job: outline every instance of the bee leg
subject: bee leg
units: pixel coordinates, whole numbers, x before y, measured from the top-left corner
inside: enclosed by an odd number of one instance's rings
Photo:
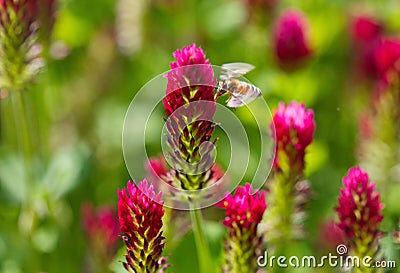
[[[219,98],[222,94],[223,93],[219,90],[221,89],[218,89],[214,97],[214,100],[218,100],[216,99]]]

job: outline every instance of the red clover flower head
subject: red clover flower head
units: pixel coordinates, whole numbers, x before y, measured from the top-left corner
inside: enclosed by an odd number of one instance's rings
[[[380,201],[379,193],[375,189],[375,183],[371,182],[367,173],[363,171],[360,167],[354,167],[349,169],[348,174],[343,179],[343,187],[340,191],[340,195],[338,199],[338,206],[335,208],[339,218],[339,222],[338,226],[342,229],[346,237],[357,247],[364,249],[366,251],[371,250],[371,248],[379,236],[379,225],[383,219],[382,210],[384,206]],[[359,253],[362,254],[369,254],[367,253]]]
[[[96,244],[99,243],[101,245],[97,247],[105,248],[111,250],[115,247],[118,240],[119,229],[118,224],[117,218],[115,212],[110,207],[104,206],[100,207],[96,209],[90,204],[84,204],[82,208],[82,221],[84,229],[89,239],[90,243]]]
[[[189,46],[186,46],[181,49],[177,49],[173,54],[173,56],[176,60],[175,62],[171,62],[170,64],[170,68],[172,69],[177,68],[184,66],[196,64],[210,64],[209,60],[208,59],[207,60],[201,47],[197,48],[195,44],[194,43]]]
[[[311,50],[307,36],[308,28],[308,23],[305,15],[298,11],[292,10],[288,10],[282,14],[277,23],[275,28],[274,37],[274,47],[276,56],[281,65],[295,64],[307,57],[311,54]]]
[[[225,197],[222,201],[217,204],[217,208],[218,207],[226,209],[226,216],[223,222],[224,225],[231,229],[239,228],[240,229],[247,229],[260,223],[262,219],[264,212],[267,207],[265,200],[265,192],[260,192],[256,191],[254,194],[251,184],[248,183],[244,186],[239,186],[236,190],[235,194],[226,193]]]
[[[216,103],[214,97],[214,92],[216,81],[212,67],[201,48],[197,48],[195,44],[192,44],[174,52],[175,61],[170,64],[172,70],[167,73],[166,77],[168,81],[166,89],[166,96],[163,101],[165,111],[168,118],[166,125],[168,131],[167,138],[167,144],[170,149],[169,154],[175,179],[178,183],[173,184],[185,190],[198,190],[207,186],[211,176],[211,168],[214,161],[212,154],[213,145],[210,141],[214,129],[213,118],[216,108]]]
[[[375,56],[376,64],[383,81],[388,85],[392,80],[394,74],[399,80],[400,76],[400,41],[393,39],[383,39],[380,46],[376,49]]]
[[[167,116],[169,116],[180,107],[194,101],[205,100],[214,102],[214,90],[216,83],[212,67],[201,48],[197,48],[195,44],[191,44],[190,46],[186,46],[181,49],[176,50],[173,54],[175,61],[170,63],[170,67],[172,70],[166,76],[168,80],[166,93],[167,95],[163,101],[164,106]],[[211,118],[214,113],[215,108],[211,113]]]
[[[223,209],[224,207],[226,216],[223,223],[228,229],[228,234],[224,242],[225,257],[222,266],[222,273],[241,272],[256,272],[258,268],[256,261],[257,257],[260,255],[263,244],[263,237],[257,234],[257,228],[262,219],[267,206],[265,199],[265,192],[261,192],[255,191],[253,194],[253,187],[248,183],[244,186],[239,186],[236,190],[235,194],[226,193],[225,198],[215,205]]]
[[[121,232],[123,233],[123,239],[127,249],[126,260],[123,264],[127,271],[140,272],[163,272],[166,266],[165,260],[162,256],[162,251],[164,247],[164,238],[161,230],[163,225],[162,218],[164,214],[163,204],[161,200],[161,192],[156,194],[153,185],[149,185],[145,179],[138,183],[137,187],[135,183],[128,182],[127,187],[117,192],[118,196],[118,214]]]
[[[306,147],[312,142],[315,129],[314,112],[310,109],[306,109],[305,105],[293,101],[287,105],[281,102],[278,107],[274,112],[273,117],[273,124],[271,124],[271,129],[275,130],[276,138],[276,150],[275,167],[279,167],[279,157],[283,151],[290,159],[292,164],[298,164],[301,169],[304,167],[304,155]]]
[[[352,39],[357,43],[361,45],[365,45],[375,41],[375,40],[380,38],[383,33],[383,27],[380,22],[376,19],[372,17],[366,16],[360,16],[353,18],[351,30]]]

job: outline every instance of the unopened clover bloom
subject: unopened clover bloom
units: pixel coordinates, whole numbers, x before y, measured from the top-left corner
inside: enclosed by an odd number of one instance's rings
[[[269,192],[268,197],[268,202],[270,206],[270,212],[267,216],[266,221],[266,227],[270,232],[268,238],[270,245],[274,248],[282,247],[285,242],[294,238],[301,237],[303,232],[302,223],[305,214],[304,208],[308,201],[311,193],[311,189],[308,182],[304,177],[305,157],[306,148],[312,143],[315,129],[314,112],[310,109],[306,109],[305,105],[294,101],[288,104],[280,103],[273,113],[273,119],[271,125],[271,129],[274,133],[275,141],[275,154],[272,177],[267,181],[266,186]]]
[[[351,250],[354,254],[360,257],[364,257],[368,255],[372,257],[376,254],[379,244],[379,240],[381,233],[379,229],[379,225],[383,219],[382,210],[384,206],[381,202],[379,193],[375,189],[375,183],[371,182],[367,173],[363,171],[360,167],[353,167],[349,169],[348,173],[343,179],[343,187],[340,191],[340,195],[338,199],[338,205],[335,209],[339,219],[338,227],[344,232],[346,238],[350,244]]]
[[[178,183],[174,185],[185,190],[197,190],[206,187],[212,176],[212,167],[214,159],[211,153],[213,148],[215,141],[211,142],[211,137],[214,130],[213,117],[215,113],[216,105],[214,98],[214,90],[216,82],[211,64],[206,58],[202,49],[193,44],[174,52],[173,54],[175,61],[170,64],[171,70],[166,76],[168,80],[166,91],[166,96],[163,101],[164,106],[168,119],[166,123],[166,127],[168,131],[168,145],[170,148],[170,157],[174,171],[174,175]]]
[[[122,233],[122,237],[127,249],[126,260],[123,264],[125,269],[129,272],[142,273],[156,273],[163,272],[167,266],[166,259],[162,257],[162,253],[164,246],[164,238],[162,234],[162,229],[163,225],[162,218],[164,214],[163,204],[161,200],[161,192],[156,195],[153,185],[149,185],[145,178],[144,180],[138,183],[138,187],[134,182],[128,182],[126,188],[118,191],[118,214],[120,229]]]
[[[274,32],[274,48],[276,57],[279,63],[283,66],[296,66],[301,61],[311,55],[310,42],[307,37],[309,29],[307,19],[304,14],[299,11],[293,10],[287,10],[281,15],[276,24]]]
[[[257,272],[257,258],[261,252],[262,240],[262,236],[257,235],[257,227],[260,222],[267,207],[265,199],[265,192],[254,191],[251,185],[248,183],[244,186],[239,186],[236,190],[235,194],[226,193],[225,198],[216,205],[217,207],[224,208],[226,216],[222,223],[228,228],[228,235],[224,243],[225,256],[222,268],[222,272],[231,273]]]

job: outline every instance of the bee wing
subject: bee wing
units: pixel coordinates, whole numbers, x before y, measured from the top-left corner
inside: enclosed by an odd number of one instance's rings
[[[241,93],[232,93],[232,95],[227,102],[227,106],[233,108],[235,108],[240,107],[249,103],[258,97],[262,94],[260,89],[257,87],[253,85],[250,86],[252,87],[247,90],[249,91],[243,94]]]
[[[236,78],[241,76],[247,73],[255,68],[256,67],[252,65],[247,63],[235,62],[237,63],[233,63],[223,64],[222,67],[220,78],[220,80],[226,80],[232,78]]]

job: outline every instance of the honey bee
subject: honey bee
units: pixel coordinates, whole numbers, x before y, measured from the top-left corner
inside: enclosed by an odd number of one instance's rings
[[[215,99],[222,95],[229,93],[229,97],[226,102],[228,107],[237,108],[249,103],[261,95],[260,89],[254,85],[244,81],[238,80],[237,78],[247,73],[255,68],[253,65],[245,63],[229,63],[223,65],[219,81],[218,86],[217,92],[215,96]]]

